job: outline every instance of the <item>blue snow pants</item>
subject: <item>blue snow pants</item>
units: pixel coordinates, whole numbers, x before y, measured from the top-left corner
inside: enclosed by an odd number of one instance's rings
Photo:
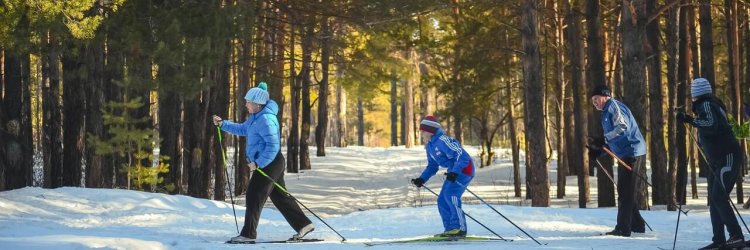
[[[462,209],[461,200],[462,195],[473,178],[474,177],[463,173],[459,173],[455,182],[445,180],[437,200],[438,209],[444,226],[445,231],[456,229],[459,229],[463,231],[467,231],[465,216]]]

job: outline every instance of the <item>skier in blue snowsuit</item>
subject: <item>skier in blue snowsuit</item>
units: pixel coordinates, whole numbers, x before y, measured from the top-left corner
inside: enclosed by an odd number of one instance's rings
[[[607,147],[619,158],[630,166],[632,170],[627,169],[624,165],[618,162],[618,181],[617,185],[618,197],[618,203],[617,224],[614,229],[605,235],[629,237],[632,232],[645,233],[645,223],[635,203],[635,180],[633,172],[646,167],[646,150],[645,141],[631,112],[625,104],[615,99],[611,98],[609,89],[604,85],[600,85],[591,90],[590,97],[593,105],[598,111],[602,111],[601,122],[605,137],[592,137],[591,142],[594,146],[589,148],[589,159],[596,159],[603,154],[601,147]]]
[[[239,235],[230,239],[227,243],[240,244],[254,244],[257,236],[256,230],[259,223],[260,215],[266,201],[269,197],[274,205],[297,233],[292,236],[290,240],[300,240],[306,235],[314,230],[314,224],[307,218],[293,198],[277,188],[269,178],[284,186],[285,159],[280,150],[279,122],[277,118],[278,106],[273,100],[269,100],[266,83],[261,82],[258,86],[250,89],[245,96],[246,103],[245,105],[250,115],[244,123],[238,123],[223,120],[217,116],[213,116],[213,123],[230,134],[247,137],[246,150],[249,170],[254,173],[256,169],[262,169],[269,177],[258,174],[252,174],[248,184],[246,196],[246,214],[243,228]]]
[[[695,118],[683,112],[677,113],[676,119],[696,128],[698,132],[698,142],[706,157],[712,173],[708,177],[708,191],[709,209],[713,232],[712,243],[700,249],[730,249],[745,246],[744,236],[732,209],[729,195],[735,185],[737,178],[741,178],[741,171],[743,164],[743,154],[741,146],[736,138],[728,121],[725,105],[713,95],[710,83],[705,78],[697,78],[692,81],[691,88],[691,94],[693,101],[693,112],[697,114]],[[730,237],[726,240],[725,231],[725,226]]]
[[[420,122],[420,128],[422,140],[426,142],[425,147],[428,161],[428,165],[422,173],[420,177],[411,180],[414,185],[421,188],[430,178],[436,174],[440,167],[447,168],[446,180],[444,182],[437,200],[438,209],[441,216],[444,228],[444,232],[435,236],[454,237],[465,237],[467,232],[465,216],[461,207],[461,197],[474,176],[474,169],[473,162],[469,154],[465,151],[457,140],[446,135],[443,131],[440,124],[436,118],[432,116],[427,116]]]

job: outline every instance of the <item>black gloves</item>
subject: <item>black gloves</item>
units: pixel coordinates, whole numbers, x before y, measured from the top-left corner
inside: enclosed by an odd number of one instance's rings
[[[687,123],[692,123],[694,119],[692,116],[683,112],[678,112],[676,115],[676,119],[678,122]]]
[[[603,154],[603,149],[601,148],[608,147],[603,137],[588,137],[588,142],[589,144],[585,146],[588,150],[588,157],[591,161],[596,159]]]
[[[588,150],[588,156],[589,160],[595,160],[600,156],[602,155],[603,151],[600,149],[596,149],[591,146],[587,145],[586,147]]]
[[[446,174],[446,180],[453,182],[455,182],[457,178],[457,174],[453,172],[450,172]]]
[[[588,138],[588,143],[595,149],[599,149],[599,151],[602,147],[606,146],[606,143],[603,137],[595,137],[591,136],[589,137]]]
[[[414,178],[416,179],[411,179],[411,183],[413,184],[417,187],[422,187],[425,182],[422,178]]]

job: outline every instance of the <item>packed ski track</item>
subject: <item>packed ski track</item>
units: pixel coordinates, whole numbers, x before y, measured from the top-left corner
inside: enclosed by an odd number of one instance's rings
[[[426,162],[423,148],[418,146],[410,149],[401,147],[383,148],[350,147],[346,148],[327,148],[327,157],[311,157],[313,169],[297,174],[286,173],[286,185],[292,194],[326,221],[347,239],[343,242],[332,230],[310,215],[317,228],[306,237],[325,240],[321,242],[297,243],[276,243],[249,245],[232,245],[223,243],[237,234],[231,203],[182,196],[114,189],[95,189],[73,188],[44,189],[33,187],[0,192],[0,249],[249,249],[529,249],[672,249],[677,212],[657,206],[641,214],[654,230],[627,238],[599,235],[615,227],[616,208],[596,208],[596,177],[591,178],[591,199],[586,208],[578,208],[577,178],[573,176],[567,177],[566,198],[556,200],[556,163],[552,160],[550,168],[551,208],[530,207],[530,201],[514,197],[511,162],[508,150],[497,150],[498,157],[491,166],[477,169],[476,177],[469,188],[544,245],[539,245],[494,211],[468,193],[464,194],[464,211],[502,236],[513,241],[478,241],[420,242],[376,244],[380,242],[400,241],[428,237],[443,230],[432,193],[414,188],[407,180],[420,174]],[[676,249],[696,249],[709,243],[712,234],[705,196],[705,179],[700,178],[698,199],[688,199],[688,215],[681,215]],[[294,232],[269,201],[262,214],[258,232],[258,241],[275,241],[288,239]],[[496,237],[490,232],[469,219],[468,226],[470,236]],[[442,181],[442,172],[426,183],[431,190],[439,191]],[[237,215],[241,228],[245,210],[243,197],[237,197]],[[478,163],[478,148],[467,147]],[[750,213],[739,206],[742,214]],[[526,173],[522,163],[521,174]]]

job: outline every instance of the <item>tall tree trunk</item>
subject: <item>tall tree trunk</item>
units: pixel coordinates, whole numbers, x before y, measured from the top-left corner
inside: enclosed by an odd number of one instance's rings
[[[667,77],[669,98],[669,110],[672,110],[678,106],[677,101],[678,77],[677,62],[679,50],[679,31],[678,26],[680,22],[680,7],[677,6],[670,9],[667,13],[666,27],[665,31],[666,35],[667,67]],[[678,192],[677,182],[678,162],[678,129],[683,124],[678,124],[675,119],[673,112],[668,112],[668,118],[669,124],[667,145],[673,145],[669,147],[668,184],[669,182],[668,202],[668,210],[673,211],[677,209],[677,205],[682,199],[677,196]]]
[[[231,48],[231,41],[228,40],[224,41],[216,41],[219,47],[218,59],[215,68],[214,77],[216,85],[212,89],[212,99],[210,107],[211,114],[217,114],[221,117],[226,117],[229,113],[230,76]],[[227,178],[225,160],[223,155],[226,142],[222,141],[223,144],[219,144],[217,136],[216,129],[213,125],[208,125],[208,133],[210,133],[212,139],[208,147],[213,153],[213,157],[212,161],[214,166],[214,200],[222,201],[226,199],[226,188]]]
[[[668,157],[664,141],[664,124],[662,72],[659,20],[658,19],[651,22],[647,25],[647,35],[650,51],[648,58],[647,66],[649,90],[650,140],[649,148],[652,176],[652,199],[654,205],[666,205],[668,202],[668,194],[669,190],[667,176]],[[656,2],[650,1],[647,4],[648,13],[655,13],[656,9]]]
[[[360,146],[364,146],[364,133],[365,135],[364,126],[364,108],[363,101],[361,95],[357,95],[357,132],[358,134],[357,139],[358,137],[357,145]]]
[[[391,142],[391,146],[398,146],[398,99],[397,95],[398,89],[397,81],[395,78],[391,80],[390,103],[390,108]]]
[[[565,197],[566,179],[568,172],[569,165],[567,161],[569,157],[566,147],[566,136],[568,124],[565,123],[566,94],[565,87],[565,74],[563,68],[563,64],[565,59],[564,52],[564,15],[562,15],[562,6],[555,1],[549,1],[554,11],[554,33],[555,39],[554,43],[556,48],[555,52],[553,80],[555,83],[557,111],[556,117],[557,129],[557,194],[556,198],[561,199]]]
[[[63,168],[63,186],[70,186],[77,187],[81,185],[82,169],[82,162],[84,146],[84,112],[80,112],[85,109],[84,91],[80,91],[85,88],[85,79],[81,69],[85,63],[79,55],[85,54],[85,48],[80,44],[75,44],[70,46],[67,50],[68,53],[64,54],[62,60],[64,92],[63,95],[64,116],[64,135],[63,139],[64,145]]]
[[[509,120],[508,124],[510,133],[511,147],[512,152],[513,172],[514,192],[514,196],[520,198],[522,195],[521,185],[520,166],[520,152],[518,138],[518,133],[516,127],[514,113],[513,98],[512,83],[515,79],[506,81],[506,89],[508,97],[507,99],[508,115]]]
[[[346,121],[347,101],[347,97],[341,79],[343,79],[344,74],[343,70],[343,66],[339,66],[336,70],[337,74],[336,89],[336,116],[337,118],[335,122],[336,134],[334,142],[334,146],[339,147],[345,147],[347,144],[347,125]]]
[[[692,59],[690,46],[691,36],[688,29],[689,22],[688,15],[688,11],[689,7],[680,8],[679,37],[679,57],[677,69],[677,79],[679,84],[677,88],[677,107],[687,107],[687,89],[691,80],[691,59]],[[678,150],[677,163],[679,167],[677,174],[677,195],[683,204],[686,202],[687,171],[688,162],[687,155],[686,127],[681,124],[677,124],[677,145]],[[688,4],[692,0],[683,0],[683,4]]]
[[[103,119],[102,107],[106,102],[104,94],[104,82],[105,44],[101,37],[88,43],[86,48],[85,59],[88,65],[88,87],[85,88],[86,96],[86,111],[85,122],[86,134],[96,136],[103,139],[106,135]],[[103,172],[104,156],[95,153],[92,147],[86,154],[86,177],[85,186],[91,188],[101,188],[105,187]]]
[[[711,0],[699,0],[699,16],[700,40],[700,56],[701,60],[700,65],[701,65],[700,76],[708,80],[712,87],[712,89],[716,89],[715,84],[714,48],[713,41],[713,28],[711,8]]]
[[[301,106],[302,110],[300,140],[300,151],[299,155],[300,159],[300,170],[304,170],[311,169],[309,154],[309,138],[311,123],[311,114],[310,93],[312,62],[313,45],[315,22],[313,17],[310,17],[302,41],[302,50],[303,54],[302,63],[302,68],[300,74],[300,81],[302,84],[302,102]]]
[[[62,159],[63,155],[62,138],[62,118],[60,112],[61,108],[59,68],[60,64],[60,49],[57,37],[54,33],[48,31],[46,39],[43,39],[44,45],[44,54],[42,60],[42,76],[43,82],[42,95],[44,119],[43,120],[44,127],[42,132],[43,136],[44,180],[44,188],[56,188],[62,186]]]
[[[726,15],[727,43],[728,65],[729,69],[728,74],[728,81],[727,83],[730,87],[732,97],[730,111],[738,122],[744,122],[742,111],[742,99],[740,81],[740,67],[739,67],[741,59],[739,55],[739,42],[738,38],[739,34],[738,23],[738,8],[736,0],[724,0],[724,6]],[[737,178],[736,186],[737,202],[741,204],[744,202],[743,193],[742,178]],[[744,141],[742,141],[743,154],[745,154],[746,148]],[[744,176],[745,162],[742,166],[741,176]]]
[[[641,0],[627,1],[623,0],[621,9],[623,18],[621,24],[623,42],[622,45],[623,83],[624,93],[623,100],[629,107],[635,119],[638,124],[645,124],[646,118],[646,112],[643,104],[646,100],[644,91],[645,75],[646,55],[643,49],[644,43],[646,36],[646,25],[648,21],[648,13],[646,9],[646,0]],[[640,209],[648,209],[648,188],[645,181],[640,178],[636,178],[635,191],[636,192],[635,199]],[[633,168],[634,175],[647,176],[645,168]]]
[[[574,121],[574,135],[573,142],[567,153],[568,157],[572,157],[571,166],[580,170],[578,173],[579,203],[579,208],[585,208],[590,199],[589,174],[589,168],[587,154],[583,154],[582,146],[587,135],[587,130],[586,117],[583,110],[585,93],[582,89],[584,85],[583,70],[583,50],[584,46],[581,44],[580,33],[581,20],[580,11],[577,1],[565,1],[567,11],[565,19],[567,24],[566,35],[566,39],[568,42],[568,52],[570,56],[570,68],[569,68],[572,92]]]
[[[602,36],[601,12],[599,6],[599,0],[586,0],[586,14],[587,36],[588,66],[587,85],[590,87],[607,83],[605,74],[604,43]],[[601,157],[598,164],[596,159],[589,159],[589,168],[597,168],[597,193],[598,207],[615,207],[614,185],[605,174],[608,173],[613,174],[613,160],[609,157]],[[603,132],[601,125],[601,117],[598,115],[591,115],[588,120],[588,131],[589,135],[601,136]]]
[[[525,135],[527,147],[527,162],[526,166],[531,170],[531,176],[526,176],[531,186],[532,198],[532,206],[541,207],[549,206],[549,187],[545,137],[540,135],[545,134],[544,121],[544,116],[542,104],[544,97],[544,85],[541,78],[541,68],[540,55],[538,41],[538,31],[537,0],[524,0],[521,9],[521,30],[524,55],[522,56],[525,88],[524,87],[525,107]]]
[[[299,122],[300,90],[298,78],[296,74],[295,45],[295,27],[294,22],[296,19],[292,12],[290,16],[293,21],[290,25],[290,41],[289,43],[290,55],[290,120],[289,137],[287,141],[287,172],[292,173],[299,173],[299,145],[300,141],[299,134]]]
[[[3,103],[5,108],[4,112],[5,118],[0,125],[0,130],[6,130],[7,143],[3,143],[5,148],[6,166],[4,170],[5,183],[4,189],[16,189],[32,185],[32,172],[33,138],[30,130],[31,126],[30,93],[30,76],[29,78],[30,57],[28,53],[16,50],[12,52],[6,51],[4,62],[4,95]]]
[[[403,115],[404,119],[402,119],[402,140],[406,148],[410,148],[414,146],[414,134],[415,128],[414,120],[415,122],[414,113],[414,79],[418,79],[418,69],[417,71],[418,59],[417,54],[413,47],[406,52],[405,60],[415,67],[408,67],[411,69],[408,77],[403,82],[404,91],[402,97],[403,98],[402,105]]]
[[[329,122],[328,119],[329,112],[328,105],[329,83],[330,56],[331,46],[331,38],[332,34],[331,29],[330,18],[325,18],[322,22],[323,26],[321,44],[321,71],[322,77],[319,84],[318,103],[318,113],[317,111],[318,118],[315,133],[315,137],[317,149],[316,156],[325,156],[325,149]]]

